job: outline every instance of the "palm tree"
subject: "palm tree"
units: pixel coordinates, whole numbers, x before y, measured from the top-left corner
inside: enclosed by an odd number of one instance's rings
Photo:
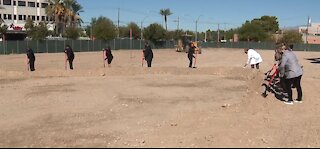
[[[56,34],[60,34],[62,33],[62,29],[64,25],[63,24],[63,20],[65,12],[65,8],[63,4],[60,0],[47,0],[49,4],[46,8],[46,13],[49,17],[54,18],[55,28]]]
[[[5,38],[5,33],[7,32],[8,26],[6,25],[5,24],[3,20],[1,18],[0,20],[0,36],[3,40],[4,42]]]
[[[74,26],[81,23],[82,20],[81,19],[79,13],[82,12],[83,12],[83,7],[75,0],[64,0],[64,5],[66,9],[64,20],[67,25],[70,26]]]
[[[161,8],[160,13],[163,17],[164,15],[165,23],[166,26],[165,27],[167,31],[167,16],[171,15],[172,14],[170,10],[171,9],[162,9]]]

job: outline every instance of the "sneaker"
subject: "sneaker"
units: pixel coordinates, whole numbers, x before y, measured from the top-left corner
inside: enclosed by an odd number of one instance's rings
[[[294,102],[292,101],[285,101],[284,103],[288,105],[293,105]]]
[[[302,100],[294,100],[295,103],[303,103]]]

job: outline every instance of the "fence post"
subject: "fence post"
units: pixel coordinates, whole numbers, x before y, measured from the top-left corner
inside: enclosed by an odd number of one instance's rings
[[[88,52],[90,48],[90,44],[91,40],[88,40]]]
[[[55,45],[56,49],[55,47],[55,53],[57,53],[57,40],[55,40]]]
[[[17,54],[20,54],[19,49],[19,40],[17,40]]]
[[[39,40],[37,40],[37,53],[39,53]]]
[[[74,40],[70,40],[72,41],[72,46],[74,49],[75,50],[76,50],[74,46]]]
[[[79,51],[81,52],[82,47],[81,43],[82,45],[81,39],[79,40],[80,44],[80,48]]]
[[[94,43],[95,43],[93,39],[92,47],[93,45],[92,50],[93,51],[94,51],[94,47],[95,47]]]

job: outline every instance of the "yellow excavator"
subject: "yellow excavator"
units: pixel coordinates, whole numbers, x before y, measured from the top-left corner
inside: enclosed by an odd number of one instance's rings
[[[195,49],[196,52],[197,50],[198,54],[201,54],[201,48],[198,47],[198,43],[194,41],[192,41],[192,35],[184,34],[186,35],[182,35],[180,39],[178,40],[178,44],[176,46],[176,52],[188,52],[189,48],[190,41],[196,48]]]

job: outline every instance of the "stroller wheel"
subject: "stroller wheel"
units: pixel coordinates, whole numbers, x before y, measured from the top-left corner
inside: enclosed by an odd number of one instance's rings
[[[265,93],[262,93],[261,96],[265,98],[269,95]]]

